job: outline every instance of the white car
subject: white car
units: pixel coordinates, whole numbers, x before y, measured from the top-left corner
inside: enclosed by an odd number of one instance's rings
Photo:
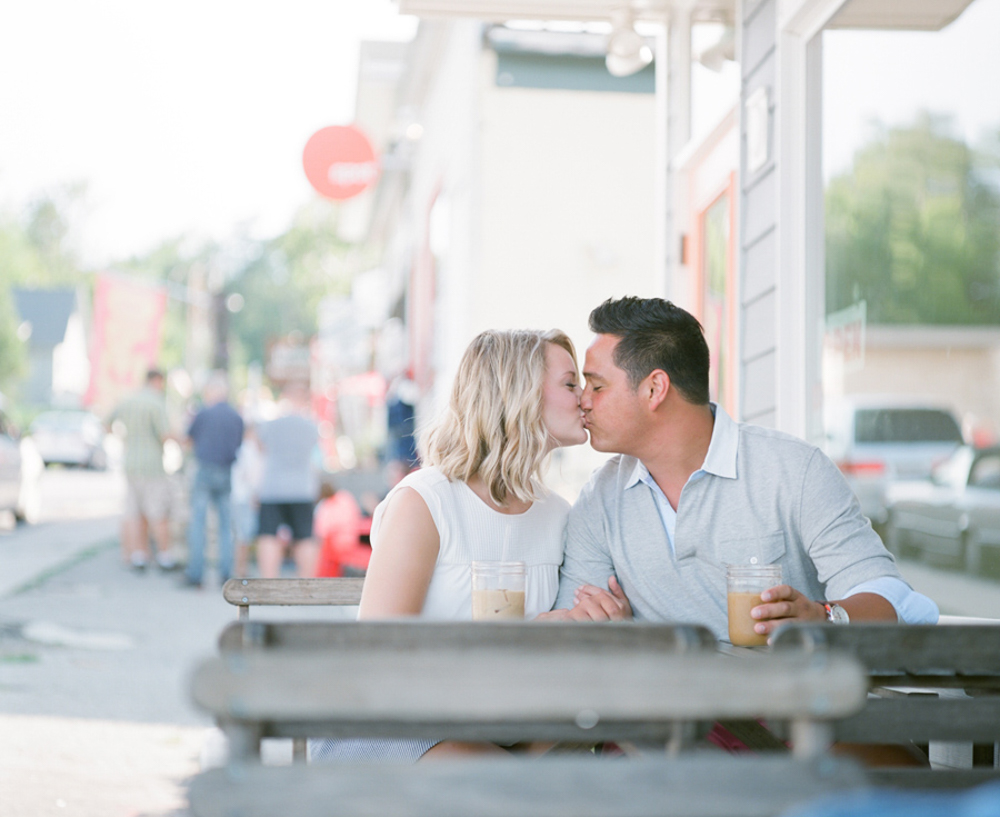
[[[964,442],[959,420],[949,406],[928,401],[916,401],[890,397],[859,397],[828,404],[825,414],[826,434],[826,452],[842,471],[858,498],[863,512],[877,528],[887,522],[886,489],[894,481],[928,478],[936,465],[951,456]]]
[[[100,419],[92,413],[84,410],[53,410],[40,413],[32,423],[30,433],[45,464],[56,464],[71,465],[102,470],[107,467],[107,455],[105,447],[106,431]]]
[[[27,437],[22,438],[16,428],[0,408],[0,511],[11,511],[19,522],[34,522],[38,520],[40,501],[40,479],[44,465],[31,439]]]
[[[975,449],[964,445],[948,460],[937,467],[929,480],[904,482],[891,486],[887,494],[889,510],[886,543],[890,551],[903,557],[916,557],[933,562],[945,561],[972,574],[984,572],[986,567],[994,568],[1000,556],[1000,448]]]

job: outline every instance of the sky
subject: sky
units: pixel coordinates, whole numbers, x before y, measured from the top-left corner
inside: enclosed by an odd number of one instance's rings
[[[326,125],[349,124],[353,116],[358,47],[360,39],[410,39],[417,20],[400,16],[389,0],[170,0],[32,0],[4,3],[0,12],[0,209],[15,213],[26,201],[66,183],[88,183],[76,239],[85,261],[96,266],[152,247],[179,234],[224,238],[243,228],[256,238],[276,235],[287,227],[295,210],[313,196],[302,170],[301,152],[310,135]]]
[[[87,193],[74,219],[75,239],[85,263],[96,267],[150,248],[177,235],[224,240],[242,230],[256,239],[275,235],[287,228],[296,209],[314,196],[302,172],[301,152],[309,136],[323,126],[350,123],[353,114],[358,44],[361,39],[409,39],[417,26],[413,18],[400,17],[390,0],[173,0],[32,0],[6,3],[0,11],[0,210],[15,212],[33,198],[68,183],[87,182]],[[892,124],[910,121],[918,108],[955,112],[960,133],[971,141],[987,126],[1000,124],[1000,47],[1000,0],[978,0],[957,22],[941,33],[828,32],[825,38],[824,166],[827,176],[848,166],[855,149],[867,138],[872,117]]]

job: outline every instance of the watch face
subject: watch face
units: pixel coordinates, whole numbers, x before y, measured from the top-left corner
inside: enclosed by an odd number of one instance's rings
[[[850,620],[847,611],[842,607],[832,603],[829,608],[828,619],[835,624],[847,624]]]

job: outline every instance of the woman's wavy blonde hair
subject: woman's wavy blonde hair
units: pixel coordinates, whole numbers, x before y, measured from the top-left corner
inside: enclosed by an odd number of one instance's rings
[[[538,499],[542,467],[547,451],[548,434],[542,419],[546,343],[552,343],[566,350],[578,366],[575,351],[569,336],[558,330],[542,331],[520,330],[501,331],[491,330],[482,333],[473,340],[463,356],[453,386],[448,408],[435,423],[418,434],[418,446],[423,464],[438,467],[449,479],[467,481],[478,474],[484,481],[494,502],[504,506],[512,496],[523,501]]]

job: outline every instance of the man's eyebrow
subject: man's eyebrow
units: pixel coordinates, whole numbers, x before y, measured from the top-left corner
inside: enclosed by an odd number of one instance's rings
[[[588,380],[602,380],[605,379],[598,374],[593,372],[584,371],[583,374],[584,378]]]

